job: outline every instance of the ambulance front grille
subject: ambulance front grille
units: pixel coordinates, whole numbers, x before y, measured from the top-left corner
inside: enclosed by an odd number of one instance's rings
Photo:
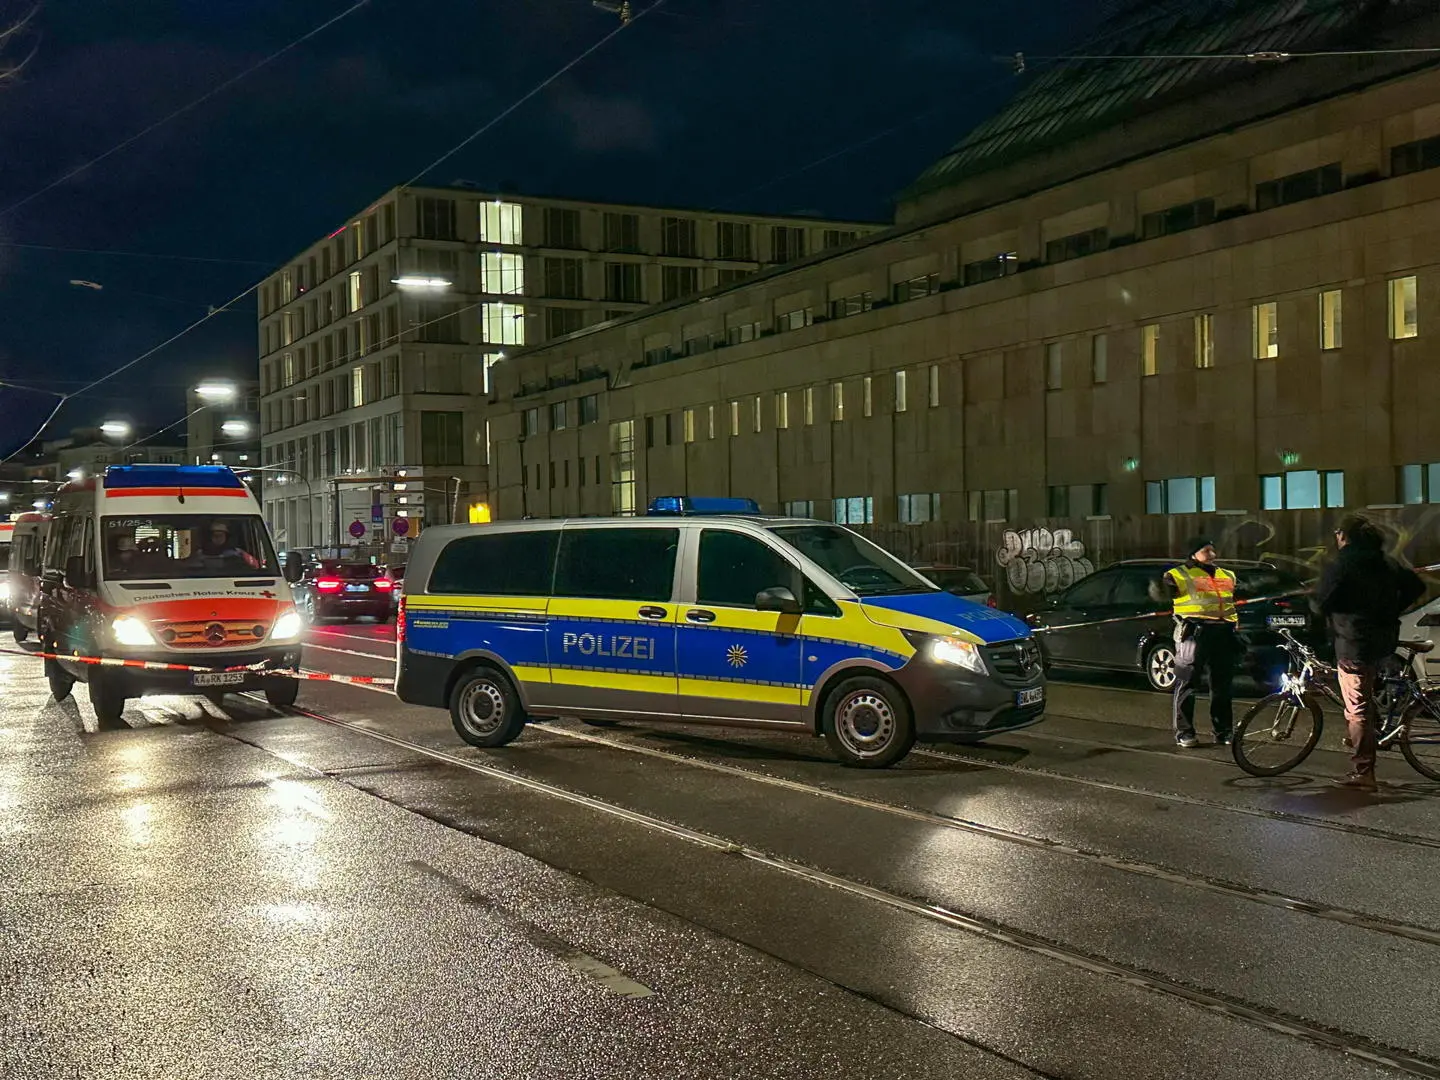
[[[156,625],[153,630],[161,642],[175,649],[204,649],[254,645],[265,638],[269,631],[269,625],[247,621],[212,620],[201,622],[178,622]]]

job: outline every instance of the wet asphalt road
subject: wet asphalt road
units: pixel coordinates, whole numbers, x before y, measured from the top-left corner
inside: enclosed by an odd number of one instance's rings
[[[1280,1077],[1440,1076],[1440,790],[1387,753],[1378,798],[1337,790],[1325,782],[1346,760],[1324,748],[1297,774],[1265,782],[1244,776],[1214,747],[1181,755],[1170,744],[1163,699],[1116,682],[1053,686],[1049,721],[984,747],[924,749],[885,773],[841,769],[817,740],[763,733],[544,723],[504,750],[478,752],[459,743],[444,712],[403,706],[382,690],[310,682],[301,692],[302,715],[280,715],[251,699],[152,698],[130,705],[126,730],[98,731],[83,687],[70,702],[51,701],[37,660],[0,655],[0,1077],[553,1077]],[[391,627],[364,624],[312,630],[308,666],[336,674],[391,675]]]

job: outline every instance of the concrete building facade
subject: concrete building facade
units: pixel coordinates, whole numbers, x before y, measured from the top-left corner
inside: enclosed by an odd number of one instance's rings
[[[681,492],[754,496],[768,509],[860,524],[988,521],[1312,509],[1440,501],[1440,427],[1429,417],[1440,383],[1440,68],[1371,57],[1347,66],[1249,65],[1094,131],[1073,127],[1063,145],[1037,143],[1008,158],[996,150],[926,176],[902,200],[895,227],[855,245],[519,354],[499,377],[489,405],[491,499],[497,516],[631,513],[653,496]],[[1017,131],[1035,127],[1025,94],[1007,112]],[[1077,116],[1088,92],[1084,71],[1071,74]],[[1299,5],[1225,5],[1242,16]],[[992,123],[979,141],[1003,141]]]
[[[632,315],[648,306],[731,284],[766,268],[850,243],[880,226],[796,218],[760,217],[579,202],[452,188],[394,189],[266,280],[259,291],[260,412],[262,468],[294,474],[291,482],[266,486],[265,512],[277,536],[290,546],[331,546],[346,541],[351,520],[370,522],[374,505],[399,514],[385,479],[404,473],[410,493],[405,511],[433,524],[463,517],[472,488],[484,489],[488,475],[484,407],[496,365],[514,350]]]

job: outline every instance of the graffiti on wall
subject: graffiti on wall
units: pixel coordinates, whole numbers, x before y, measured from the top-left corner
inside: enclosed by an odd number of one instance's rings
[[[1064,589],[1094,572],[1094,564],[1087,555],[1085,545],[1067,529],[1049,530],[1044,527],[1019,531],[1006,531],[994,558],[1012,593],[1019,595],[1049,594]]]

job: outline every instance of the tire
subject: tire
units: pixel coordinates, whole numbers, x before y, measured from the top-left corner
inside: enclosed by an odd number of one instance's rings
[[[92,671],[87,685],[92,707],[95,712],[99,726],[103,729],[123,726],[122,718],[126,699],[114,680],[106,677],[104,671]]]
[[[1237,765],[1248,774],[1261,777],[1280,775],[1297,766],[1307,758],[1318,742],[1323,728],[1323,711],[1313,696],[1297,701],[1292,694],[1276,693],[1263,698],[1247,711],[1236,726],[1232,738],[1232,755]],[[1295,751],[1287,756],[1282,753],[1278,762],[1257,756],[1261,749],[1278,746],[1293,746]],[[1292,742],[1295,724],[1308,716],[1311,725],[1308,736],[1299,741]],[[1288,718],[1288,727],[1280,737],[1276,738],[1276,729],[1287,724],[1287,708],[1295,711]]]
[[[263,694],[268,704],[274,709],[286,709],[294,706],[297,698],[300,684],[298,679],[288,678],[277,678],[266,682],[263,687]]]
[[[831,750],[845,766],[876,769],[890,767],[907,755],[916,740],[913,718],[908,702],[893,684],[873,676],[854,676],[844,680],[829,693],[823,707],[823,732]]]
[[[493,748],[506,745],[518,737],[526,724],[527,718],[517,693],[508,679],[495,668],[480,666],[465,672],[456,683],[450,695],[450,710],[452,722],[459,737],[470,745],[482,748]]]
[[[1399,739],[1400,748],[1406,760],[1415,770],[1431,780],[1440,781],[1440,718],[1440,699],[1426,697],[1424,702],[1414,701],[1402,717],[1403,731]]]
[[[1172,693],[1176,682],[1175,667],[1176,651],[1173,641],[1161,640],[1151,644],[1145,651],[1143,663],[1143,673],[1150,688],[1156,692]]]
[[[57,702],[70,699],[76,679],[61,667],[58,661],[46,659],[44,663],[44,669],[52,695]]]
[[[12,633],[14,640],[17,644],[22,644],[29,638],[30,630],[17,622],[12,622]]]

